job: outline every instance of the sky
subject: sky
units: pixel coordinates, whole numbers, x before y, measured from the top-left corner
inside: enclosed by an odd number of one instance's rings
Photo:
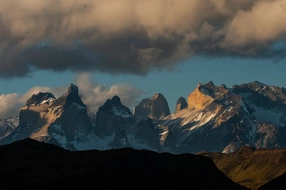
[[[48,91],[59,97],[65,93],[70,83],[76,84],[84,102],[92,112],[96,113],[97,109],[109,98],[118,95],[121,99],[122,103],[132,109],[144,98],[148,98],[157,93],[162,93],[169,103],[170,111],[174,112],[177,99],[181,96],[186,98],[195,89],[198,84],[213,81],[215,85],[224,84],[229,87],[236,84],[248,83],[256,80],[269,85],[286,87],[285,73],[286,69],[286,0],[203,0],[88,0],[60,0],[56,1],[44,0],[5,0],[0,2],[0,119],[18,115],[20,108],[32,94]]]

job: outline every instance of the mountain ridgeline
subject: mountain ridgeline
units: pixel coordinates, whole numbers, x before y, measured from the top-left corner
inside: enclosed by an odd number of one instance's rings
[[[231,153],[246,145],[256,148],[286,148],[286,88],[268,85],[255,81],[247,84],[235,85],[229,88],[224,85],[216,86],[211,81],[205,84],[200,84],[189,94],[187,98],[179,97],[175,111],[171,113],[166,99],[160,92],[149,98],[144,98],[132,111],[121,103],[120,97],[115,96],[108,100],[98,109],[97,113],[90,113],[78,94],[80,89],[72,83],[67,92],[59,98],[48,92],[40,92],[32,96],[21,108],[18,118],[1,120],[0,125],[0,144],[5,145],[26,138],[30,138],[59,146],[69,150],[88,150],[93,149],[104,150],[116,148],[128,148],[152,150],[158,152],[167,152],[176,154],[187,153],[196,153],[201,151]]]

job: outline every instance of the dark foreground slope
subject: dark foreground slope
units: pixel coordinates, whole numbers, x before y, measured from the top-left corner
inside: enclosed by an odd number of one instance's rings
[[[274,190],[272,189],[286,190],[286,171],[285,173],[278,177],[261,186],[258,190]]]
[[[40,189],[65,188],[90,188],[94,189],[98,188],[103,189],[172,189],[247,189],[235,183],[223,174],[215,165],[212,160],[206,157],[192,154],[174,155],[167,153],[158,153],[150,151],[127,149],[121,149],[102,151],[95,150],[74,152],[65,150],[53,145],[43,143],[29,139],[25,139],[8,145],[4,145],[0,147],[1,159],[1,180],[3,185],[7,185],[12,189],[14,186],[29,187]]]
[[[286,149],[255,149],[251,147],[246,147],[246,146],[234,152],[229,154],[217,153],[201,153],[198,155],[203,155],[211,158],[219,169],[226,175],[230,178],[237,183],[254,190],[283,174],[286,170]]]

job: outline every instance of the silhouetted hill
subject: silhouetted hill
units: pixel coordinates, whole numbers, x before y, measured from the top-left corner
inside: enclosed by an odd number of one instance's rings
[[[40,142],[36,140],[29,138],[27,138],[22,140],[13,142],[13,143],[1,146],[0,149],[2,151],[17,151],[18,153],[23,152],[25,155],[26,151],[42,151],[55,153],[56,152],[65,152],[69,151],[65,149],[60,147],[53,144],[43,143],[45,142]]]
[[[199,155],[203,155],[208,157],[212,159],[218,168],[226,175],[230,178],[237,183],[249,188],[253,190],[257,189],[264,184],[286,172],[286,149],[257,149],[250,147],[245,146],[240,149],[230,154],[204,152],[206,153],[199,153]]]
[[[215,165],[212,160],[204,156],[190,154],[174,155],[167,153],[159,153],[143,150],[135,150],[130,148],[101,151],[97,150],[81,151],[68,151],[49,144],[39,142],[29,139],[25,139],[14,143],[0,147],[1,155],[1,181],[11,188],[20,186],[23,188],[27,187],[41,189],[68,188],[119,189],[204,189],[247,189],[235,183],[223,174]]]

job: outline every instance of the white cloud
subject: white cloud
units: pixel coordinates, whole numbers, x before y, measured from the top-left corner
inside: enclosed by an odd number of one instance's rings
[[[285,35],[286,31],[286,23],[285,25],[286,17],[286,11],[280,6],[286,3],[286,0],[265,0],[263,1],[256,1],[253,7],[249,10],[239,10],[232,19],[229,23],[226,28],[226,35],[225,42],[229,43],[229,45],[236,46],[243,46],[248,45],[252,43],[256,43],[265,46],[274,41],[281,38]]]
[[[19,113],[20,108],[22,103],[21,103],[20,99],[21,99],[20,95],[14,93],[12,94],[4,94],[0,95],[0,119],[4,119],[12,116],[13,117],[18,115]]]

